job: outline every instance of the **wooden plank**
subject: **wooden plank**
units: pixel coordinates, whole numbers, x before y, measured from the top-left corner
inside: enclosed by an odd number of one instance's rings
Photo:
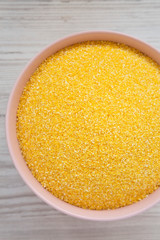
[[[127,239],[136,240],[142,239],[149,240],[159,240],[160,232],[160,203],[144,213],[126,220],[111,222],[97,222],[85,221],[73,218],[63,214],[53,209],[44,203],[37,197],[32,192],[25,184],[14,167],[8,152],[5,136],[5,116],[8,97],[17,77],[28,61],[39,51],[44,47],[54,41],[66,35],[76,32],[91,30],[110,30],[123,32],[132,35],[150,43],[160,50],[160,0],[117,0],[113,1],[109,0],[60,0],[25,1],[19,0],[1,0],[0,3],[0,103],[0,205],[0,239],[5,240],[32,239],[34,240],[49,239],[71,239],[102,240],[106,239],[113,240],[118,239],[129,240]]]

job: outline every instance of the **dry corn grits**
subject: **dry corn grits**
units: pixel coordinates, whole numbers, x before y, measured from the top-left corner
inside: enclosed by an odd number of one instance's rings
[[[103,41],[88,41],[65,48],[45,60],[37,69],[28,82],[20,99],[17,114],[17,135],[23,156],[34,176],[45,188],[57,197],[69,203],[83,208],[96,209],[113,209],[132,204],[144,198],[158,188],[160,184],[160,103],[160,67],[153,60],[134,49],[122,44]]]

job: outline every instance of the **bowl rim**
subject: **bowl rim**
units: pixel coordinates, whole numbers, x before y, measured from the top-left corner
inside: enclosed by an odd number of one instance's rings
[[[24,181],[35,194],[41,199],[52,207],[62,212],[75,217],[87,220],[102,221],[110,221],[122,219],[130,217],[142,212],[148,209],[160,201],[160,189],[158,189],[152,193],[146,198],[130,205],[118,209],[110,210],[94,210],[84,209],[74,206],[59,199],[54,196],[45,189],[42,186],[34,177],[29,169],[25,163],[21,167],[16,156],[15,149],[13,145],[13,138],[16,142],[15,135],[11,137],[11,117],[14,110],[13,101],[16,92],[20,84],[23,80],[25,74],[30,67],[33,66],[37,59],[40,59],[38,66],[42,61],[47,58],[42,55],[58,44],[70,41],[71,39],[75,39],[74,43],[82,41],[75,40],[77,39],[83,39],[87,35],[91,37],[95,35],[98,36],[103,35],[114,36],[120,39],[126,39],[126,41],[137,42],[135,43],[139,45],[137,49],[143,47],[143,46],[152,52],[152,58],[157,62],[158,59],[160,59],[160,52],[149,44],[129,35],[123,33],[112,31],[85,31],[72,34],[55,41],[43,49],[31,59],[22,71],[15,83],[10,94],[7,106],[5,123],[6,129],[6,135],[7,143],[10,155],[17,170]],[[19,158],[25,162],[21,155],[19,147]],[[51,55],[61,49],[62,47],[50,54]],[[126,44],[125,42],[120,40],[119,42]],[[146,50],[144,53],[148,55]],[[26,81],[25,83],[22,89],[25,87]],[[154,194],[156,196],[151,199]],[[15,112],[16,114],[17,109],[16,107]],[[139,207],[133,207],[137,205]],[[102,38],[98,40],[103,40]]]

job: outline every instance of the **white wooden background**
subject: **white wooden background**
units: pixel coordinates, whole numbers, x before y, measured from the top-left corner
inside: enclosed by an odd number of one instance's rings
[[[0,0],[0,240],[41,240],[43,239],[48,240],[53,239],[58,240],[62,239],[69,240],[102,240],[106,239],[111,240],[160,240],[160,203],[144,213],[126,220],[111,222],[95,222],[76,219],[63,214],[55,210],[48,206],[32,193],[32,192],[24,183],[14,167],[7,148],[5,134],[5,115],[8,97],[15,81],[21,71],[30,59],[45,46],[66,35],[76,32],[88,30],[112,30],[127,33],[139,38],[151,44],[160,50],[160,0],[99,0],[60,0],[41,0],[37,1],[9,0]]]

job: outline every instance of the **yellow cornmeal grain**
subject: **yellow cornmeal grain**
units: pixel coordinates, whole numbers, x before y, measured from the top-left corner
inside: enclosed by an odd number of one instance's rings
[[[113,209],[132,204],[144,198],[158,188],[160,181],[160,98],[160,66],[151,59],[138,51],[125,45],[112,42],[100,41],[88,41],[65,48],[45,60],[38,68],[27,83],[20,100],[17,112],[17,136],[23,156],[34,176],[45,188],[57,197],[69,203],[83,208],[96,209]]]

